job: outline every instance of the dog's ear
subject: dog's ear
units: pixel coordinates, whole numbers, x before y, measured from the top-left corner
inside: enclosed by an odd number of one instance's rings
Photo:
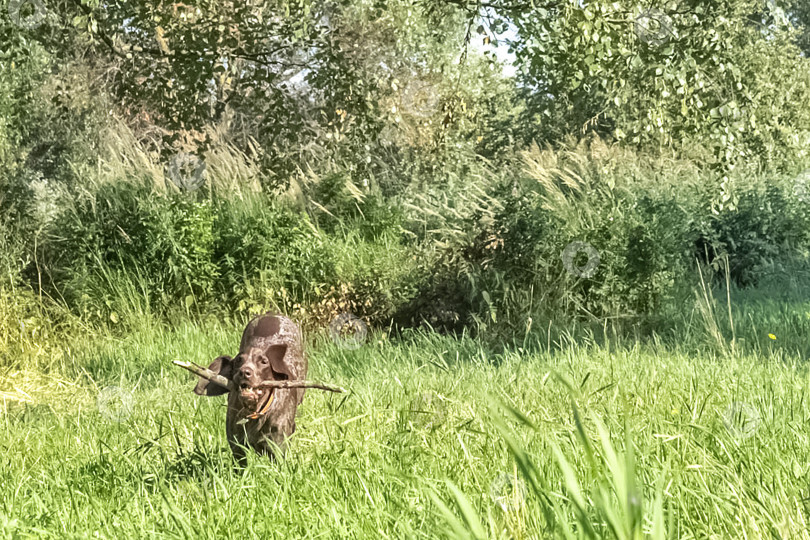
[[[232,379],[233,363],[231,356],[220,356],[209,365],[208,369],[230,380]],[[194,389],[195,394],[209,396],[216,396],[228,393],[228,389],[200,377],[200,379]]]
[[[290,363],[285,361],[285,357],[288,346],[287,344],[277,344],[269,346],[263,354],[267,357],[274,372],[282,374],[288,379],[294,379],[294,366],[290,365]]]

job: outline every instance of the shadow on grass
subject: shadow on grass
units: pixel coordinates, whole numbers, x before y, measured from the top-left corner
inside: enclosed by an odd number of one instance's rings
[[[228,447],[210,448],[196,447],[187,452],[179,451],[171,454],[157,447],[150,450],[141,450],[142,445],[123,453],[104,451],[79,465],[73,478],[74,486],[99,497],[110,497],[142,488],[155,493],[167,488],[171,490],[192,486],[193,490],[207,490],[212,487],[215,478],[225,478],[238,474]]]

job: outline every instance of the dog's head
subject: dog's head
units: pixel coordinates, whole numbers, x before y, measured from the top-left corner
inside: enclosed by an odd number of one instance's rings
[[[227,356],[222,356],[214,360],[208,369],[228,379],[234,392],[238,392],[238,401],[242,407],[260,413],[268,412],[275,390],[271,388],[261,389],[260,384],[267,381],[277,381],[301,379],[305,378],[307,363],[302,351],[300,331],[292,320],[270,313],[253,318],[247,326],[242,336],[239,354],[233,359]],[[194,390],[196,394],[212,396],[226,393],[230,390],[201,379]],[[297,396],[299,404],[303,396],[303,390],[281,390],[284,396]]]
[[[292,364],[284,359],[287,354],[288,345],[284,343],[279,343],[256,347],[247,347],[234,358],[223,356],[216,359],[211,364],[208,369],[226,378],[234,383],[235,391],[239,392],[239,400],[244,407],[253,410],[262,410],[269,406],[274,390],[259,388],[260,383],[268,381],[278,381],[290,379],[294,374]],[[200,380],[194,390],[199,395],[213,396],[228,393],[227,389],[205,380]]]

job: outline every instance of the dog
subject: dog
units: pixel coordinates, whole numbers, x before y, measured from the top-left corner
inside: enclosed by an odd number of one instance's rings
[[[233,382],[231,390],[201,378],[194,389],[195,394],[206,396],[215,396],[229,393],[226,420],[226,429],[229,445],[236,460],[242,466],[246,463],[245,448],[250,448],[261,454],[275,460],[277,450],[282,456],[286,450],[286,440],[296,430],[295,419],[297,410],[304,397],[305,389],[259,388],[259,384],[266,381],[306,380],[308,364],[303,348],[301,332],[297,324],[285,316],[269,313],[253,318],[248,324],[242,336],[238,353],[235,357],[219,356],[207,368]]]

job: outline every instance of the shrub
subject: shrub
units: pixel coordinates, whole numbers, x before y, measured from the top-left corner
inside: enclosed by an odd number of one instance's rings
[[[756,286],[766,277],[777,270],[783,270],[788,262],[802,256],[800,250],[810,248],[810,225],[806,202],[791,195],[792,186],[783,184],[773,184],[769,178],[749,178],[735,184],[733,206],[718,212],[706,212],[696,223],[698,235],[695,245],[696,256],[705,263],[711,264],[721,277],[725,277],[726,270],[723,261],[728,257],[730,279],[740,287]]]
[[[316,301],[328,285],[336,283],[336,274],[333,262],[323,238],[307,217],[264,195],[257,195],[245,201],[224,199],[217,202],[215,225],[216,236],[212,255],[220,277],[217,283],[217,292],[231,309],[251,311],[275,307],[288,312],[298,304]]]
[[[515,334],[526,330],[530,318],[566,321],[572,318],[627,327],[656,328],[682,308],[682,301],[696,284],[695,259],[704,246],[711,257],[702,261],[715,264],[728,254],[732,277],[742,284],[756,284],[761,277],[808,248],[806,213],[792,202],[784,187],[773,186],[770,178],[741,173],[730,196],[721,180],[702,173],[693,163],[640,156],[594,140],[556,151],[535,149],[527,152],[524,178],[497,178],[491,182],[470,186],[470,191],[484,190],[479,205],[456,220],[460,197],[424,210],[432,217],[434,229],[465,231],[458,235],[444,234],[449,241],[438,258],[430,258],[420,274],[414,299],[399,308],[396,321],[407,326],[423,320],[450,331],[472,326]],[[561,253],[572,242],[590,243],[600,259],[592,275],[582,276],[566,270]],[[581,252],[573,263],[580,268],[586,260]]]
[[[27,240],[33,236],[36,225],[31,216],[33,212],[31,203],[33,199],[31,190],[27,182],[22,182],[20,178],[11,174],[5,175],[0,174],[0,285],[7,284],[12,284],[18,281],[32,247]]]
[[[366,239],[360,231],[352,230],[342,236],[338,235],[329,238],[329,249],[337,271],[337,283],[329,288],[317,303],[309,307],[307,318],[323,326],[341,313],[350,312],[372,324],[384,325],[390,323],[391,318],[399,306],[414,295],[411,279],[419,261],[411,247],[402,243],[401,235],[390,232],[373,240]]]
[[[373,241],[399,229],[402,219],[401,212],[391,199],[386,199],[375,185],[366,178],[361,186],[356,184],[349,173],[340,172],[328,174],[318,179],[310,178],[305,187],[311,213],[315,218],[316,224],[326,232],[332,234],[339,232],[356,231],[366,240]]]
[[[187,304],[210,299],[218,268],[212,263],[213,243],[213,215],[210,201],[173,194],[161,194],[145,181],[123,181],[102,184],[95,192],[78,198],[55,219],[50,234],[40,249],[40,256],[51,279],[50,287],[70,304],[87,312],[87,301],[106,313],[117,301],[112,293],[116,274],[130,274],[136,278],[147,301],[153,305],[166,307],[181,301]]]

